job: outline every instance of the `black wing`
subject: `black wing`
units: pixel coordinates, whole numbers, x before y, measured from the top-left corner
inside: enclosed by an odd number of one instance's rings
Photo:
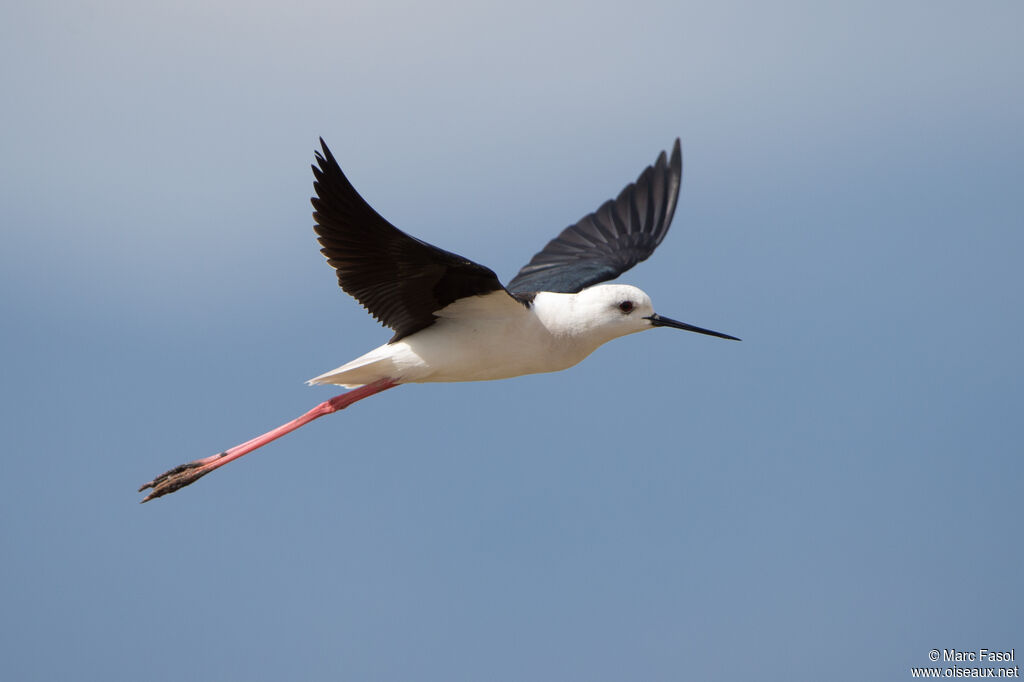
[[[390,343],[421,330],[435,321],[434,312],[461,298],[502,290],[502,285],[493,271],[468,259],[435,247],[400,231],[381,216],[359,195],[341,170],[327,146],[321,138],[322,153],[315,153],[318,166],[313,166],[315,196],[311,199],[314,209],[315,230],[328,263],[336,269],[339,283],[344,291],[355,298],[377,319],[395,331]]]
[[[614,278],[650,256],[667,233],[676,205],[682,177],[681,146],[677,137],[669,160],[663,151],[652,166],[647,166],[635,182],[626,186],[615,200],[608,200],[595,212],[584,217],[575,225],[568,227],[553,239],[524,266],[508,285],[508,290],[514,293],[541,291],[575,293],[585,288]]]

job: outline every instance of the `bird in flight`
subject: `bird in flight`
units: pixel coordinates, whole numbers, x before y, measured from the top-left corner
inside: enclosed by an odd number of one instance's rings
[[[734,340],[738,338],[657,315],[646,292],[625,284],[604,284],[649,257],[665,237],[675,211],[682,178],[681,142],[677,139],[669,156],[664,152],[616,197],[555,236],[505,287],[489,268],[410,236],[389,223],[357,193],[321,137],[322,152],[316,152],[313,206],[316,234],[328,263],[335,269],[340,287],[395,333],[387,343],[339,367],[309,380],[309,384],[335,384],[352,389],[320,404],[298,418],[253,439],[215,455],[177,466],[143,485],[138,491],[151,490],[143,502],[174,492],[218,468],[322,416],[344,409],[354,402],[405,383],[481,381],[563,370],[577,364],[600,346],[616,338],[660,326]]]

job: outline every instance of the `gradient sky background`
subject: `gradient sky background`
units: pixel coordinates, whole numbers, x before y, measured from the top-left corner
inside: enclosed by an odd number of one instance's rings
[[[43,2],[5,3],[0,11],[0,157],[3,474],[0,481],[0,678],[7,680],[558,680],[907,679],[933,648],[1024,650],[1022,503],[1024,173],[1024,6],[1020,2],[786,3],[481,3]],[[622,279],[645,288],[662,314],[743,337],[742,344],[665,330],[619,339],[568,372],[491,383],[402,387],[313,424],[170,497],[139,507],[138,485],[171,466],[230,447],[294,417],[335,392],[301,383],[385,341],[390,335],[338,289],[312,235],[310,162],[321,134],[367,200],[401,229],[512,276],[553,234],[614,195],[678,135],[684,140],[685,183],[672,231],[655,256]]]

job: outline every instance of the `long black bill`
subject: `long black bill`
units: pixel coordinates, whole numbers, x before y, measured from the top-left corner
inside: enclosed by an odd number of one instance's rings
[[[643,319],[649,319],[653,327],[659,327],[664,326],[717,337],[725,339],[741,341],[741,339],[733,336],[702,328],[661,316],[657,314],[653,314]]]

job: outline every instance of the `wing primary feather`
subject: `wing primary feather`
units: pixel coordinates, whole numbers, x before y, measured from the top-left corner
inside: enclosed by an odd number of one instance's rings
[[[315,153],[313,209],[314,228],[326,260],[336,271],[339,284],[344,291],[355,298],[377,319],[395,331],[393,342],[429,326],[437,319],[434,313],[461,298],[482,295],[504,289],[493,271],[466,258],[431,245],[401,231],[376,212],[358,193],[343,172],[325,142],[320,138],[322,152]]]
[[[595,211],[566,228],[530,260],[509,283],[508,290],[514,294],[535,291],[574,293],[594,284],[613,279],[650,256],[665,237],[674,214],[681,185],[682,173],[681,143],[677,137],[670,156],[662,151],[653,163],[642,171],[635,182],[626,186],[614,200],[606,201]]]

